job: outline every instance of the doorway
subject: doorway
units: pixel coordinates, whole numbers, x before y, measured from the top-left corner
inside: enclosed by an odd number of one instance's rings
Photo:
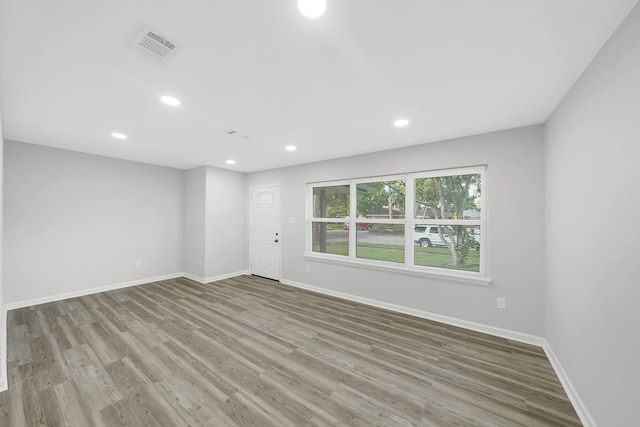
[[[281,193],[279,184],[264,186],[254,186],[250,188],[250,270],[251,274],[279,281],[280,277],[281,258],[280,254],[281,200]]]

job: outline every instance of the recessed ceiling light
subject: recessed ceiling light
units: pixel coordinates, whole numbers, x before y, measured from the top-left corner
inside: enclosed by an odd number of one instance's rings
[[[320,16],[325,12],[326,6],[326,0],[298,0],[298,8],[301,14],[308,18],[316,18]]]
[[[407,119],[399,119],[394,122],[394,126],[399,127],[404,127],[408,125],[409,124],[409,120]]]
[[[297,148],[296,147],[292,145],[289,145],[284,148],[288,151],[295,151]]]
[[[180,101],[178,99],[171,96],[168,96],[164,95],[166,96],[161,96],[161,101],[167,105],[176,106],[180,105]]]
[[[123,140],[127,139],[127,135],[118,132],[114,132],[110,135],[115,138],[118,139]]]
[[[226,161],[227,164],[232,165],[236,163],[234,160],[233,160],[230,159]]]

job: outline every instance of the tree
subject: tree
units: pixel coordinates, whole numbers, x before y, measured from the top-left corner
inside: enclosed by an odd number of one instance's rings
[[[404,213],[405,197],[405,180],[396,180],[398,181],[375,182],[358,184],[357,189],[357,198],[358,216],[375,216],[380,217],[383,213],[390,219],[394,217],[394,212],[400,212]]]
[[[463,218],[465,209],[474,206],[473,200],[480,195],[480,174],[462,175],[417,179],[415,184],[416,190],[416,208],[423,210],[423,217],[429,209],[435,219],[444,219]],[[464,267],[469,250],[478,244],[471,233],[462,225],[438,225],[438,229],[441,240],[445,243],[451,253],[453,267]]]
[[[349,208],[350,204],[349,199],[350,194],[348,185],[343,185],[339,186],[314,187],[313,192],[314,201],[313,202],[313,216],[317,218],[342,218],[349,215]],[[315,223],[313,230],[313,242],[318,242],[320,252],[326,252],[327,247],[327,224],[323,223]]]
[[[429,210],[434,218],[439,218],[437,208],[439,204],[439,198],[435,180],[432,178],[427,178],[425,179],[417,179],[415,182],[415,210],[416,208],[415,217],[421,216],[426,218]]]
[[[349,215],[349,186],[342,185],[338,186],[318,187],[314,188],[314,217],[325,218],[341,218]]]

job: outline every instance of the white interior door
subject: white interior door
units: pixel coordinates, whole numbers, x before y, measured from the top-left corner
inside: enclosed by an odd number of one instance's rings
[[[280,185],[275,185],[251,187],[250,196],[250,268],[252,274],[280,281],[280,226],[281,222],[280,213]]]

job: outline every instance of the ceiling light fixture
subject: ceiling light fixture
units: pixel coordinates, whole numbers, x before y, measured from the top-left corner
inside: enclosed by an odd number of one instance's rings
[[[297,148],[295,146],[291,145],[288,145],[284,148],[288,151],[292,151],[291,152],[296,150]]]
[[[118,139],[123,140],[127,139],[127,135],[118,132],[114,132],[110,135],[115,138]]]
[[[228,159],[230,160],[226,160],[226,163],[230,165],[232,165],[236,163],[234,160]]]
[[[409,124],[409,120],[407,119],[399,119],[394,122],[394,126],[397,127],[405,127]]]
[[[161,101],[167,105],[176,106],[180,105],[180,101],[178,99],[171,96],[170,96],[164,95],[166,96],[161,96]]]
[[[308,18],[314,19],[320,16],[325,12],[326,6],[326,0],[298,0],[298,8],[301,14]]]

